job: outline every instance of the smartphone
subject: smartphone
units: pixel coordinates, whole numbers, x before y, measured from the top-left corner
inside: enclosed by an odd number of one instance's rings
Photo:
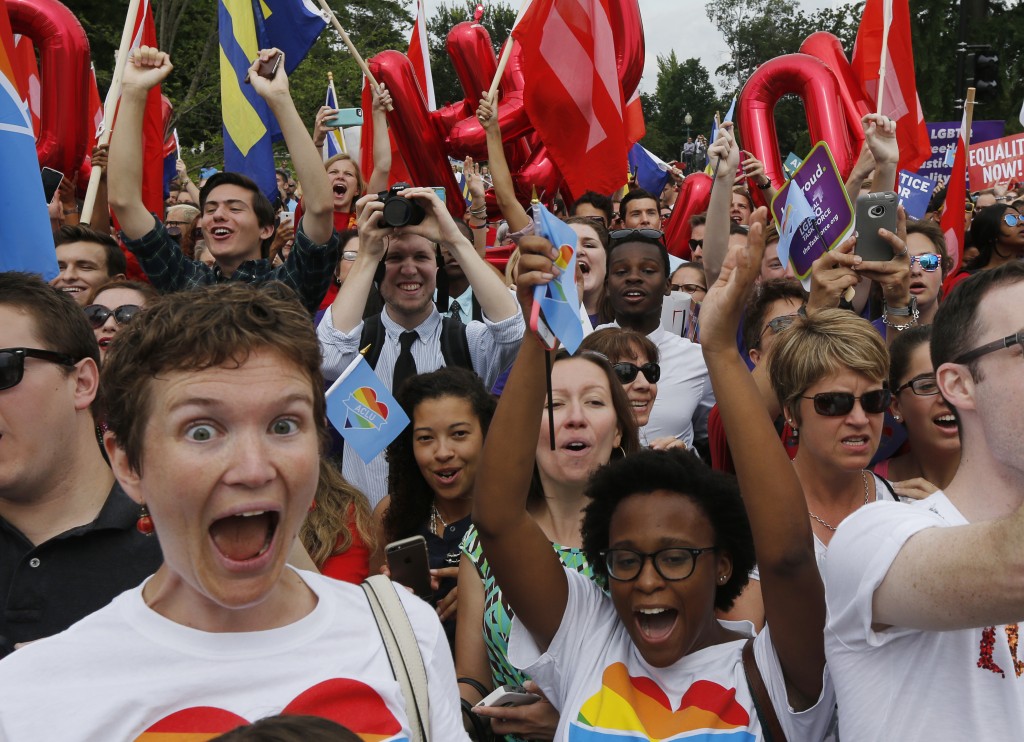
[[[894,255],[892,246],[878,234],[878,229],[883,228],[893,233],[896,231],[898,199],[897,194],[891,191],[864,194],[859,196],[856,203],[856,228],[858,235],[854,253],[869,261],[890,261]]]
[[[446,203],[446,189],[443,187],[431,187],[436,196],[440,199],[442,203]]]
[[[350,108],[346,109],[340,109],[334,116],[324,119],[324,125],[330,127],[339,127],[362,126],[364,121],[362,108]]]
[[[277,53],[271,58],[265,61],[261,60],[257,68],[257,74],[262,77],[269,79],[273,79],[283,59],[283,54]],[[243,82],[249,83],[249,76],[248,72]]]
[[[392,580],[412,589],[418,597],[429,601],[433,595],[430,582],[430,575],[426,542],[423,536],[415,536],[390,543],[385,547],[385,554]]]
[[[507,685],[502,685],[476,704],[476,706],[509,707],[528,705],[535,703],[540,700],[541,696],[529,692],[521,686]]]
[[[64,177],[62,173],[48,167],[41,168],[41,174],[44,190],[45,203],[51,203]]]

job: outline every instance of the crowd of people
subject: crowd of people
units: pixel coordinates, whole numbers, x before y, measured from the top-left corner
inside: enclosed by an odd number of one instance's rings
[[[59,275],[48,285],[35,275],[0,275],[0,739],[445,740],[747,739],[752,740],[942,740],[1014,738],[1024,727],[1024,690],[1017,621],[1024,617],[1024,421],[1016,407],[1024,342],[1024,188],[999,187],[961,204],[936,201],[923,221],[898,215],[895,231],[878,231],[893,258],[867,261],[857,252],[858,232],[814,262],[806,289],[778,255],[779,232],[760,203],[775,190],[725,121],[706,153],[715,168],[708,211],[692,218],[689,261],[669,255],[664,238],[680,183],[656,195],[633,186],[615,194],[588,192],[561,205],[577,240],[577,285],[585,337],[577,352],[549,351],[527,327],[536,289],[559,277],[558,254],[515,193],[492,95],[481,98],[476,115],[486,134],[488,164],[464,162],[469,204],[465,220],[455,219],[428,183],[399,189],[424,215],[420,222],[388,227],[381,198],[391,171],[386,89],[374,90],[374,168],[367,181],[351,157],[320,154],[333,109],[321,108],[308,128],[292,102],[284,69],[269,78],[254,73],[279,52],[262,50],[249,79],[280,125],[294,171],[278,170],[276,203],[243,174],[217,171],[194,183],[182,164],[163,215],[150,214],[141,198],[142,111],[149,90],[172,73],[168,54],[142,46],[126,66],[117,130],[93,160],[106,166],[97,219],[78,225],[74,191],[63,187],[51,209]],[[384,453],[364,461],[327,422],[325,391],[360,354],[411,420]],[[895,190],[898,152],[893,121],[874,113],[864,117],[865,145],[847,186],[851,195]],[[423,543],[430,590],[417,598],[388,561],[392,543]],[[971,251],[955,271],[936,217],[942,209],[964,210]],[[680,332],[662,313],[670,294],[687,296],[697,329]],[[481,703],[503,689],[519,698],[515,705]],[[486,174],[500,214],[487,210]]]

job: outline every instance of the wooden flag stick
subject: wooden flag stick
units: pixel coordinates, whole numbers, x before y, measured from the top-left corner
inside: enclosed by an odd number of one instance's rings
[[[965,169],[969,169],[969,153],[973,116],[973,109],[975,102],[976,89],[973,87],[969,87],[966,94],[965,107],[966,129],[964,133],[965,150],[964,155]]]
[[[132,35],[141,0],[130,0],[116,59],[112,81],[105,100],[100,134],[96,146],[109,144],[112,131],[113,116],[119,99],[122,79],[131,48]],[[80,220],[82,224],[90,225],[102,174],[102,168],[93,165],[91,172]]]
[[[513,44],[513,38],[510,34],[497,65],[496,71],[488,91],[488,98],[493,97],[498,89],[501,79],[510,57]]]
[[[876,114],[882,114],[884,95],[885,80],[887,71],[886,59],[887,55],[887,48],[889,32],[892,20],[892,0],[884,0],[883,7],[883,32],[880,59],[878,91],[876,105]]]
[[[339,35],[374,90],[379,93],[380,87],[368,66],[351,40],[347,33],[338,20],[334,12],[328,5],[326,0],[319,0],[319,4],[328,17],[332,25]],[[386,109],[390,112],[394,110],[393,106],[389,104]]]

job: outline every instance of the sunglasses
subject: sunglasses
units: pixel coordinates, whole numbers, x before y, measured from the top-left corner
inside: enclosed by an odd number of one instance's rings
[[[703,247],[704,239],[690,239],[689,244],[691,251],[695,250],[695,249]]]
[[[614,241],[624,241],[638,238],[648,240],[662,241],[664,237],[664,232],[660,230],[645,228],[637,229],[623,229],[613,230],[609,232],[610,239]]]
[[[98,329],[104,325],[109,317],[113,316],[118,325],[126,325],[135,318],[142,308],[137,305],[123,305],[113,310],[101,305],[88,305],[84,310],[87,318],[94,329]]]
[[[775,335],[790,327],[798,318],[799,314],[790,314],[784,315],[774,318],[768,322],[762,331],[759,337],[759,341],[770,328]]]
[[[76,364],[75,359],[68,355],[52,351],[20,347],[14,348],[0,349],[0,390],[5,390],[17,386],[23,378],[25,358],[30,357],[65,366],[72,367]]]
[[[939,391],[934,373],[930,373],[920,375],[899,386],[894,392],[898,394],[909,387],[915,396],[932,396],[939,393]]]
[[[1002,219],[1005,224],[1010,227],[1015,227],[1019,225],[1024,225],[1024,217],[1018,214],[1004,213]]]
[[[910,256],[910,266],[913,267],[914,263],[918,263],[923,271],[929,272],[933,272],[938,269],[941,263],[941,258],[938,254],[930,253],[926,253],[918,256]]]
[[[835,417],[848,415],[852,411],[855,402],[859,401],[864,412],[868,414],[880,414],[885,412],[891,402],[892,394],[890,390],[884,388],[865,393],[859,397],[847,392],[826,392],[817,394],[812,397],[803,396],[804,399],[812,399],[814,403],[814,409],[817,414],[828,417]]]
[[[657,383],[660,378],[660,365],[657,363],[649,362],[640,366],[627,362],[622,362],[613,364],[613,369],[617,377],[622,384],[627,384],[633,382],[636,378],[638,374],[642,372],[646,380],[650,383]]]

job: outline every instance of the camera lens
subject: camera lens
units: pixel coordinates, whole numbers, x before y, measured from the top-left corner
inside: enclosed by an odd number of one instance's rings
[[[410,224],[412,213],[412,206],[408,199],[400,197],[392,197],[387,200],[384,205],[382,218],[382,222],[392,227],[403,227]]]
[[[882,217],[885,213],[885,207],[881,205],[875,205],[870,208],[868,212],[871,217],[878,218]]]

